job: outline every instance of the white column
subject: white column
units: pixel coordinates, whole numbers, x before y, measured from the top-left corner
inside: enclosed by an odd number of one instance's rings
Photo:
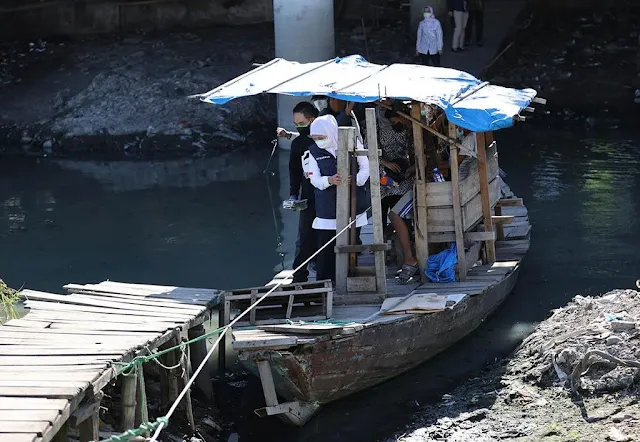
[[[274,0],[275,57],[293,61],[304,62],[314,62],[327,60],[335,57],[335,44],[333,0]],[[278,125],[291,131],[295,130],[292,120],[292,109],[302,98],[278,95]],[[290,149],[290,143],[280,140],[280,148]]]
[[[275,56],[293,61],[304,62],[314,62],[328,60],[335,57],[335,45],[333,0],[274,0]],[[282,250],[285,254],[285,267],[290,268],[294,257],[298,228],[298,213],[280,208],[283,229],[281,233],[282,245]],[[278,125],[290,131],[296,130],[292,120],[292,109],[299,102],[309,98],[303,98],[278,95],[277,101]],[[289,197],[288,151],[290,147],[290,141],[280,138],[279,143],[279,151],[280,200],[285,199]],[[279,265],[274,271],[281,270]]]

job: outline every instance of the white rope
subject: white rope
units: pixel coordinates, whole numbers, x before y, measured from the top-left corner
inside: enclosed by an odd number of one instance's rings
[[[255,307],[278,288],[285,283],[286,278],[273,287],[227,325],[223,329],[211,348],[205,357],[179,395],[165,416],[168,420],[171,417],[184,397],[188,392],[191,386],[204,367],[227,332],[231,327]],[[357,217],[339,232],[330,240],[321,247],[298,267],[292,271],[294,274],[305,266],[323,250],[341,235],[345,232],[357,221]],[[165,422],[161,422],[151,438],[148,442],[157,442],[157,439],[165,426]]]

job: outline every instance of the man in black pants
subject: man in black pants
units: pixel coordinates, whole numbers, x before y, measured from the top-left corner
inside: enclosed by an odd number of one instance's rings
[[[298,267],[312,255],[317,249],[316,231],[311,227],[316,216],[314,188],[304,174],[302,158],[305,153],[314,142],[310,137],[310,124],[319,115],[316,109],[310,102],[300,102],[293,108],[293,119],[299,134],[292,142],[289,162],[290,184],[290,198],[295,199],[307,199],[307,209],[300,211],[298,238],[296,244],[296,252],[293,264],[294,269]],[[294,273],[293,282],[307,282],[309,273],[306,267]]]
[[[483,29],[484,7],[484,0],[468,0],[468,8],[469,16],[465,30],[465,46],[469,46],[471,42],[472,27],[475,26],[476,44],[481,47],[483,43]]]

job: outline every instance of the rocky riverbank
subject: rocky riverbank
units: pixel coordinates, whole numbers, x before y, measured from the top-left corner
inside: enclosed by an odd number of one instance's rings
[[[600,126],[630,125],[635,124],[637,111],[634,102],[635,91],[638,87],[638,61],[640,54],[638,20],[640,16],[640,5],[630,1],[613,2],[615,9],[603,4],[601,9],[532,10],[531,20],[525,20],[523,27],[511,42],[512,46],[486,73],[487,79],[495,83],[513,87],[520,87],[524,84],[537,90],[540,96],[548,99],[547,109],[554,122],[579,122],[588,127]],[[534,115],[537,121],[543,115]]]
[[[633,290],[615,290],[598,297],[576,296],[567,306],[554,311],[519,347],[510,359],[494,363],[476,377],[443,397],[439,403],[424,408],[406,434],[400,435],[394,440],[405,442],[447,441],[469,441],[484,442],[504,440],[533,441],[631,441],[640,438],[640,407],[638,403],[640,372],[640,293]]]
[[[275,98],[271,96],[254,97],[233,101],[223,106],[206,105],[187,96],[207,91],[252,68],[252,63],[263,63],[274,57],[273,24],[245,27],[198,29],[189,31],[157,32],[56,39],[33,42],[26,41],[0,45],[0,97],[3,103],[0,113],[0,153],[76,157],[88,154],[92,157],[141,158],[152,155],[185,156],[204,156],[241,148],[273,135],[275,126]],[[392,19],[374,31],[369,27],[366,42],[359,22],[341,22],[336,30],[336,47],[339,54],[361,53],[375,60],[409,61],[411,52],[405,25]]]

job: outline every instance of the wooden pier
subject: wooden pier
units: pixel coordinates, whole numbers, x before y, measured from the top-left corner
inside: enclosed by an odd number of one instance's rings
[[[29,311],[23,318],[11,320],[0,327],[0,442],[30,442],[67,441],[69,428],[77,428],[81,442],[99,440],[98,415],[103,388],[114,380],[123,363],[161,348],[171,348],[187,338],[193,339],[204,334],[203,322],[210,317],[210,309],[216,306],[221,292],[217,290],[120,283],[107,281],[94,285],[70,284],[64,287],[70,294],[64,295],[24,290],[25,304]],[[163,356],[165,365],[181,365],[179,372],[186,372],[186,377],[174,376],[161,369],[162,384],[169,400],[175,400],[179,387],[188,381],[189,364],[199,364],[206,353],[206,340],[190,345],[190,362],[178,349]],[[122,378],[123,417],[120,430],[128,430],[147,420],[144,406],[136,402],[142,387],[135,375]],[[190,396],[186,395],[186,411],[190,410]],[[204,379],[201,389],[211,388]]]

